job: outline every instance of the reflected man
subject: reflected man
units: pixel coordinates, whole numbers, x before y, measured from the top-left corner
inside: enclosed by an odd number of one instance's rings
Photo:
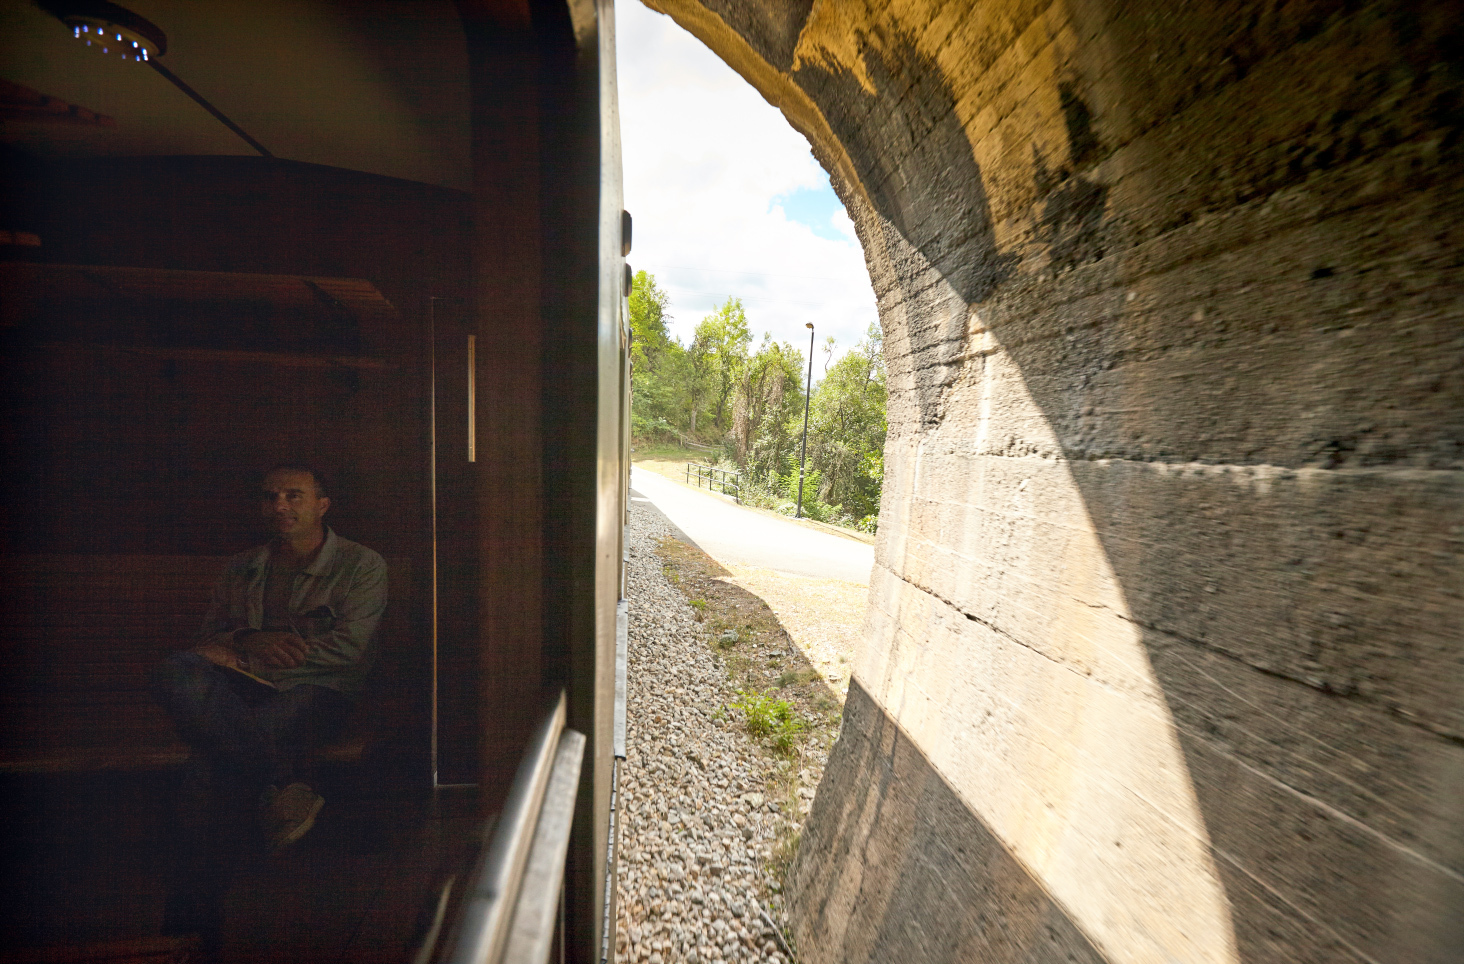
[[[186,843],[195,865],[219,835],[220,820],[251,822],[256,816],[268,846],[275,851],[301,838],[313,824],[324,800],[300,779],[299,768],[310,751],[339,733],[370,668],[375,632],[387,603],[386,562],[375,551],[336,535],[323,521],[330,504],[320,472],[301,465],[284,465],[267,472],[261,484],[261,512],[273,538],[267,544],[233,557],[216,587],[198,647],[165,659],[153,676],[154,692],[192,752],[179,803]]]

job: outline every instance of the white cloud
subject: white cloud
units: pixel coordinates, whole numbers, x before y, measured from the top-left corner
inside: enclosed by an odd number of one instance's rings
[[[672,332],[686,344],[697,322],[731,294],[742,298],[756,340],[766,331],[806,352],[809,320],[815,324],[819,343],[832,333],[843,351],[853,346],[876,317],[874,297],[852,224],[837,202],[795,205],[798,210],[837,208],[831,217],[820,213],[816,227],[789,217],[782,198],[795,192],[825,192],[832,198],[828,177],[815,160],[806,141],[750,85],[668,17],[649,10],[633,0],[617,4],[617,49],[626,206],[636,220],[632,267],[650,271],[672,298]]]

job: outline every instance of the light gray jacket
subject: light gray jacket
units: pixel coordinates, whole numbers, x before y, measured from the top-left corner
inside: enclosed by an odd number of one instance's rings
[[[290,669],[253,668],[256,674],[277,684],[283,690],[306,682],[353,695],[359,693],[372,662],[376,632],[387,601],[387,567],[382,557],[371,549],[342,538],[327,527],[325,541],[315,559],[297,574],[289,606],[290,622],[311,647],[303,665]],[[239,630],[263,628],[263,598],[271,547],[266,545],[232,557],[217,586],[201,633],[203,641],[232,642],[229,637]]]

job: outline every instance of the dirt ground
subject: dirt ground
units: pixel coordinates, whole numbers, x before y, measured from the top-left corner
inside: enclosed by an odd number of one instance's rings
[[[820,735],[821,726],[837,725],[843,699],[822,669],[810,660],[779,615],[758,594],[740,584],[731,572],[698,548],[669,537],[658,548],[670,580],[685,595],[712,636],[713,644],[734,684],[749,690],[774,693],[793,704],[808,721],[815,724],[809,735]]]
[[[868,587],[837,580],[812,578],[758,568],[730,566],[730,577],[737,585],[763,600],[775,614],[797,647],[819,673],[842,704],[846,696],[855,653],[862,635],[868,592]]]

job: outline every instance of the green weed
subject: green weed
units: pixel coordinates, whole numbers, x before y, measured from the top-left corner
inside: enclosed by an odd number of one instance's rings
[[[770,735],[778,722],[782,719],[790,717],[793,713],[791,705],[786,701],[752,691],[739,689],[738,693],[739,699],[729,704],[744,714],[747,732],[756,737],[764,737]]]
[[[779,699],[769,694],[761,694],[751,690],[738,689],[739,699],[729,705],[743,713],[747,732],[754,737],[767,739],[775,751],[784,756],[792,756],[796,751],[800,736],[806,728],[806,722],[798,716],[788,701]]]
[[[775,752],[786,757],[792,757],[797,751],[802,731],[806,729],[806,724],[800,717],[793,715],[788,719],[781,722],[771,737],[770,742]]]

